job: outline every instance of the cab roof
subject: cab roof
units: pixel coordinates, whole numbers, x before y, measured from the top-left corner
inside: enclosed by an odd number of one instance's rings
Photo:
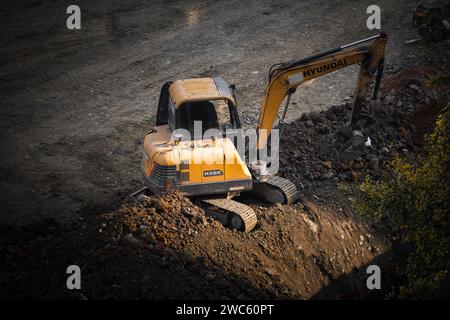
[[[232,93],[227,84],[221,77],[210,77],[208,78],[198,78],[179,80],[174,81],[169,88],[169,92],[175,107],[178,108],[186,102],[209,100],[219,100],[224,99],[229,101],[234,105],[236,105]]]

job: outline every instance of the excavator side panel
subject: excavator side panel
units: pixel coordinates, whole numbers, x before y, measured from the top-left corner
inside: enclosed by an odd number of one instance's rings
[[[161,90],[158,104],[156,120],[156,126],[164,125],[168,123],[168,115],[169,93],[169,88],[172,83],[173,82],[169,81],[164,84]]]
[[[251,175],[249,170],[246,164],[237,151],[235,146],[231,140],[224,138],[223,141],[223,145],[225,160],[225,180],[229,181],[233,180],[246,179],[251,179]]]
[[[209,139],[203,140],[196,140],[196,149],[201,155],[201,159],[202,164],[201,168],[202,178],[202,183],[206,183],[224,181],[225,176],[224,159],[224,152],[222,142],[217,140],[213,141]]]
[[[194,141],[183,141],[178,144],[177,148],[179,155],[180,162],[179,163],[179,177],[178,184],[187,184],[191,183],[198,184],[202,182],[202,163],[194,160],[198,151],[196,147]]]
[[[239,157],[239,155],[231,141],[225,138],[217,138],[214,142],[210,139],[189,141],[190,142],[180,142],[177,148],[179,153],[180,163],[179,168],[179,175],[182,179],[178,179],[178,190],[183,193],[189,195],[193,195],[226,194],[230,192],[235,192],[249,190],[252,188],[252,178],[245,163]],[[237,160],[232,164],[228,164],[226,158],[232,158]],[[184,143],[190,143],[189,149],[183,146]]]
[[[159,193],[167,189],[177,189],[182,193],[189,195],[216,194],[249,190],[253,187],[251,175],[245,163],[240,159],[237,151],[231,141],[225,138],[219,138],[214,142],[210,140],[199,140],[174,142],[167,125],[155,127],[144,139],[144,158],[142,164],[142,173],[147,186],[155,193]],[[226,158],[235,160],[231,163],[227,163]]]
[[[185,185],[190,184],[208,183],[225,181],[251,180],[251,175],[246,165],[241,158],[232,142],[226,138],[219,138],[214,141],[210,139],[202,140],[197,140],[189,142],[192,147],[193,144],[195,148],[187,147],[184,141],[180,143],[177,148],[180,156],[181,170],[189,172],[189,180],[183,180],[181,184]]]

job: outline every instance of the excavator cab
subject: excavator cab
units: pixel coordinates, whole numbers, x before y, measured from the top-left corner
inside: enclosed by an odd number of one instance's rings
[[[203,100],[199,101],[194,101],[185,103],[176,109],[170,101],[169,104],[169,116],[168,121],[170,129],[173,131],[177,129],[183,129],[188,131],[193,139],[201,139],[201,137],[195,137],[199,134],[203,135],[209,130],[214,129],[219,131],[224,136],[228,130],[231,130],[240,128],[240,123],[237,116],[236,107],[226,100]],[[198,128],[196,133],[196,124]]]
[[[233,94],[223,79],[216,77],[179,80],[172,82],[168,82],[162,86],[156,117],[156,126],[144,137],[144,158],[142,168],[142,172],[147,185],[153,193],[158,193],[169,188],[176,189],[187,196],[196,196],[204,194],[224,194],[237,193],[252,189],[252,177],[245,163],[237,151],[233,141],[227,138],[226,134],[241,127]]]
[[[174,102],[170,95],[169,89],[173,82],[168,82],[162,87],[158,107],[156,121],[156,125],[168,125],[172,133],[177,129],[183,129],[188,131],[193,139],[201,139],[201,137],[194,137],[194,134],[204,134],[207,130],[214,129],[218,130],[225,136],[226,132],[235,130],[241,128],[241,126],[233,94],[223,79],[217,77],[212,79],[217,88],[221,88],[216,95],[210,95],[209,100],[188,100],[175,106],[176,102]],[[180,80],[203,83],[206,79],[190,79],[186,80]],[[201,127],[201,131],[195,132],[196,122],[198,127]],[[178,93],[174,92],[175,96]]]

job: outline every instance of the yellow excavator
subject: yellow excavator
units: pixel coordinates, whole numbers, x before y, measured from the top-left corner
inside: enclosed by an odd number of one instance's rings
[[[225,131],[239,130],[241,128],[233,86],[228,86],[222,78],[216,77],[178,80],[165,83],[161,89],[156,118],[156,125],[144,138],[143,149],[142,174],[146,187],[131,195],[136,199],[148,189],[155,195],[169,189],[177,189],[181,194],[197,199],[206,205],[208,211],[225,226],[242,231],[249,232],[257,223],[257,217],[252,208],[231,199],[243,192],[251,192],[272,203],[291,203],[295,201],[298,193],[296,187],[291,181],[273,174],[267,175],[266,163],[260,159],[248,164],[238,152],[235,142],[225,136]],[[387,40],[386,34],[382,33],[377,35],[300,59],[274,65],[270,68],[269,79],[263,100],[256,129],[258,141],[253,145],[259,152],[266,147],[274,124],[278,118],[278,127],[282,124],[288,108],[290,97],[300,85],[310,80],[354,64],[360,64],[356,93],[350,122],[342,131],[344,136],[350,141],[361,122],[367,122],[370,116],[364,112],[365,99],[375,74],[374,100],[378,91],[383,70],[385,48]],[[176,133],[181,129],[189,133],[194,132],[196,122],[201,122],[201,133],[205,133],[207,129],[216,129],[224,134],[220,137],[191,136],[188,140]],[[354,142],[344,142],[337,149],[337,154],[350,152]],[[286,100],[283,112],[278,116],[282,102]],[[359,45],[371,41],[371,45],[363,46]]]

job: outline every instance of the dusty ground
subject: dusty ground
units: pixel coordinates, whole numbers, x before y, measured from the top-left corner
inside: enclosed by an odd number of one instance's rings
[[[186,1],[79,1],[82,12],[82,30],[76,32],[68,31],[65,26],[67,4],[37,0],[33,1],[10,1],[2,5],[0,62],[1,96],[1,119],[0,200],[2,204],[1,223],[22,224],[48,217],[66,221],[74,219],[86,204],[106,205],[140,185],[138,168],[140,159],[142,137],[151,127],[160,88],[165,81],[191,76],[220,75],[228,82],[236,84],[241,118],[246,126],[254,126],[267,78],[268,68],[274,63],[302,57],[317,51],[343,44],[373,34],[365,27],[365,11],[370,1],[245,1],[202,2]],[[387,54],[387,73],[409,62],[414,62],[421,46],[405,46],[403,41],[416,37],[417,32],[411,24],[412,1],[378,1],[383,11],[382,23],[390,38]],[[321,109],[336,104],[351,94],[356,82],[356,70],[351,68],[302,87],[295,95],[288,119],[296,119],[304,110]]]
[[[1,233],[1,297],[66,298],[359,298],[370,294],[364,287],[365,265],[374,262],[389,270],[392,266],[388,245],[383,236],[356,217],[351,207],[355,184],[367,173],[377,177],[387,161],[397,153],[416,152],[421,146],[421,136],[429,130],[438,108],[431,109],[429,123],[423,124],[419,106],[439,105],[424,88],[426,76],[434,72],[433,68],[403,68],[417,62],[427,65],[430,48],[422,44],[407,46],[403,41],[417,37],[417,32],[411,24],[412,1],[381,1],[383,29],[389,34],[386,71],[388,75],[382,101],[374,107],[378,117],[390,120],[371,131],[375,146],[354,163],[335,162],[317,158],[317,150],[322,140],[347,119],[357,71],[351,68],[304,86],[295,95],[282,142],[282,175],[295,182],[301,193],[301,201],[292,206],[273,207],[245,195],[238,199],[253,207],[260,219],[257,228],[249,234],[234,232],[203,216],[200,209],[188,203],[183,204],[197,213],[191,215],[180,209],[178,200],[168,209],[153,198],[145,205],[129,204],[124,198],[140,186],[139,171],[142,138],[152,125],[160,86],[166,81],[190,76],[219,75],[237,86],[241,118],[246,126],[254,126],[270,64],[299,57],[370,35],[365,26],[367,1],[244,2],[233,1],[196,3],[192,1],[79,2],[83,16],[81,32],[70,32],[65,29],[66,5],[45,1],[12,2],[2,7],[1,87],[2,124],[0,169]],[[80,294],[68,294],[64,288],[67,264],[78,264],[83,267],[85,286]],[[440,66],[439,55],[432,65]],[[337,105],[326,112],[316,112]],[[299,118],[304,111],[313,111]]]

